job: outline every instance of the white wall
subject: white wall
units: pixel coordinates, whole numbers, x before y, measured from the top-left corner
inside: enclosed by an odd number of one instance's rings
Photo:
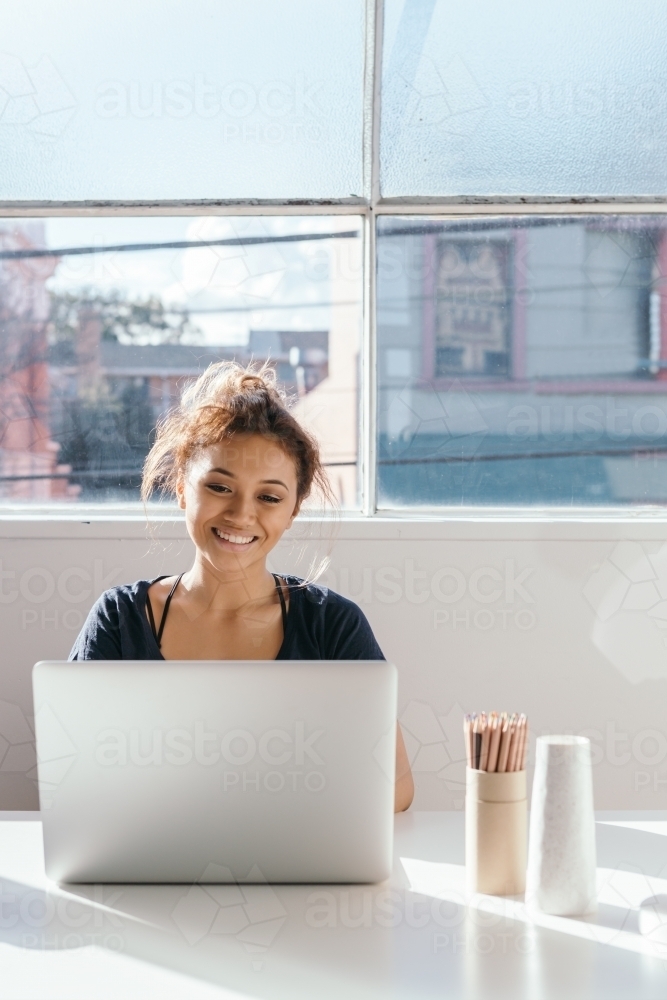
[[[594,739],[596,804],[600,808],[667,809],[667,628],[667,517],[645,515],[591,520],[496,519],[343,521],[337,528],[315,522],[300,522],[275,555],[272,568],[296,571],[331,550],[330,583],[362,605],[388,658],[395,660],[400,672],[399,714],[414,761],[417,809],[459,808],[462,804],[462,712],[494,708],[527,712],[534,733],[583,731]],[[193,552],[181,521],[163,522],[149,541],[144,520],[49,520],[0,518],[0,614],[2,645],[0,660],[0,809],[37,808],[31,731],[31,666],[41,658],[66,658],[83,618],[99,591],[114,584],[186,569]]]

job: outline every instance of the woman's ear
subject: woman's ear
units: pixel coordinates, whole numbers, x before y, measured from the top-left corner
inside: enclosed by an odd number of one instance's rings
[[[185,480],[182,472],[179,472],[175,489],[177,501],[179,508],[185,509]]]
[[[301,503],[302,502],[298,501],[291,516],[291,517],[286,529],[287,531],[292,525],[294,520],[298,515],[300,511]]]

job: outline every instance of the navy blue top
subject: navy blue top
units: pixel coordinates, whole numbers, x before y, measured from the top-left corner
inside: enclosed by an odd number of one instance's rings
[[[307,583],[295,576],[280,574],[289,588],[290,598],[283,641],[276,660],[381,660],[385,658],[361,609],[351,601],[320,585]],[[151,629],[146,612],[147,589],[155,582],[166,577],[161,576],[151,580],[140,580],[133,584],[111,588],[101,595],[91,610],[69,656],[69,660],[164,660]]]

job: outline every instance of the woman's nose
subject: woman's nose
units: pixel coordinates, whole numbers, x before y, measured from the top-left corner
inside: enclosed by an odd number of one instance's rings
[[[240,527],[253,522],[255,518],[254,503],[254,499],[251,495],[247,495],[240,493],[235,493],[229,498],[226,510],[227,516],[233,519]]]

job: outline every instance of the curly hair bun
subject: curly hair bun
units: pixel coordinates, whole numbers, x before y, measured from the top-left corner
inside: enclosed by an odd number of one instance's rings
[[[289,411],[286,394],[278,385],[274,369],[267,364],[244,367],[234,361],[222,361],[210,365],[199,378],[185,389],[179,405],[168,413],[157,425],[155,441],[144,463],[141,492],[142,499],[147,502],[155,492],[174,495],[179,478],[194,455],[205,448],[237,435],[258,434],[273,440],[294,460],[297,474],[297,496],[300,504],[317,487],[326,500],[332,500],[331,490],[320,456],[318,443],[298,422]]]

